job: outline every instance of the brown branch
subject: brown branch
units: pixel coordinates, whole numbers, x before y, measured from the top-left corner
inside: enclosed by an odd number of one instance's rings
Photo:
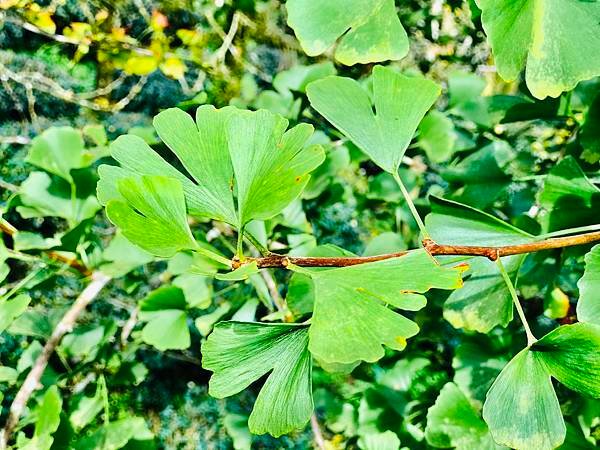
[[[444,255],[485,257],[491,260],[495,260],[499,257],[536,252],[540,251],[593,243],[600,241],[600,232],[592,232],[583,234],[549,239],[523,244],[503,246],[459,246],[438,244],[431,240],[423,240],[423,246],[431,255],[438,256]],[[245,259],[247,263],[256,261],[259,268],[284,268],[291,264],[304,267],[343,267],[388,259],[405,255],[408,251],[371,256],[341,257],[296,257],[274,254],[256,258],[249,257]],[[235,259],[232,263],[233,270],[242,264]]]
[[[6,449],[8,443],[31,396],[40,386],[40,380],[48,364],[49,359],[59,344],[64,335],[71,331],[77,319],[83,312],[89,303],[93,301],[104,286],[110,281],[110,277],[100,272],[94,272],[91,277],[91,281],[81,293],[70,308],[62,318],[55,328],[32,367],[16,395],[10,407],[8,417],[3,430],[0,433],[0,450]]]

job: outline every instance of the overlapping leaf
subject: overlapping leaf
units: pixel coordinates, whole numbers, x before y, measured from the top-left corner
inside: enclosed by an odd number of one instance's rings
[[[300,325],[268,324],[233,322],[220,322],[202,347],[203,367],[213,372],[209,385],[209,393],[218,398],[228,397],[246,388],[252,383],[270,372],[257,398],[248,422],[251,432],[258,434],[268,433],[278,436],[304,426],[308,421],[313,410],[311,379],[312,364],[308,346],[308,328]]]
[[[428,443],[434,447],[441,448],[455,448],[459,450],[495,450],[501,448],[493,441],[486,424],[457,385],[453,383],[447,383],[442,389],[434,405],[427,412],[427,425],[425,431],[425,436]]]
[[[483,332],[487,332],[497,325],[506,326],[513,317],[513,308],[510,293],[499,273],[496,264],[484,258],[477,258],[469,261],[470,269],[463,288],[452,293],[444,305],[444,316],[454,327]],[[521,244],[534,241],[534,237],[490,215],[466,205],[431,196],[432,213],[426,217],[426,225],[435,241],[445,244],[495,246]],[[510,277],[514,280],[524,257],[520,255],[501,258]]]
[[[161,175],[176,179],[181,183],[189,212],[194,215],[222,220],[240,228],[250,221],[267,219],[277,214],[299,195],[309,179],[309,173],[323,161],[324,155],[320,146],[305,146],[312,133],[312,126],[301,124],[287,131],[288,121],[278,115],[262,110],[254,112],[242,111],[229,107],[218,110],[210,106],[203,106],[197,109],[196,125],[189,115],[178,109],[169,109],[156,116],[154,122],[157,132],[179,159],[193,181],[159,156],[140,138],[129,135],[118,138],[111,146],[112,155],[122,167],[106,166],[100,167],[101,180],[98,186],[98,196],[103,205],[114,199],[124,199],[119,187],[121,179],[146,175]]]
[[[417,334],[419,328],[416,323],[393,311],[390,307],[413,311],[422,309],[426,303],[425,297],[419,294],[432,288],[456,289],[462,286],[461,268],[450,269],[439,266],[425,250],[415,250],[404,256],[366,264],[320,271],[306,271],[313,280],[315,291],[315,301],[310,333],[310,351],[316,358],[326,363],[353,363],[359,360],[374,362],[384,355],[383,345],[399,350],[405,349],[406,339]]]
[[[525,349],[508,363],[489,390],[483,410],[483,416],[490,429],[495,442],[519,450],[552,450],[563,442],[565,434],[565,426],[558,401],[548,373],[543,362],[536,353]]]
[[[404,76],[389,68],[376,66],[373,71],[373,102],[365,89],[355,80],[338,76],[330,77],[311,83],[307,88],[308,97],[312,106],[372,159],[379,166],[386,171],[395,174],[420,121],[440,94],[440,87],[434,83],[422,78]]]
[[[123,200],[118,199],[110,200],[106,205],[106,211],[109,219],[121,229],[124,236],[143,249],[156,256],[169,257],[182,250],[195,249],[197,245],[191,233],[187,221],[184,194],[181,184],[178,180],[157,175],[151,176],[146,176],[125,178],[118,181],[118,187],[120,195]]]
[[[559,327],[514,357],[503,370],[488,392],[483,411],[484,418],[496,442],[520,450],[531,449],[550,450],[555,448],[564,441],[566,430],[559,403],[550,379],[551,375],[572,390],[600,399],[600,327],[591,324],[579,323]]]
[[[316,56],[325,52],[339,39],[339,43],[335,51],[335,59],[343,64],[348,65],[401,59],[407,54],[409,45],[408,38],[398,18],[393,0],[331,0],[327,2],[316,2],[309,0],[287,0],[288,24],[293,29],[305,52],[310,56]]]
[[[478,0],[478,4],[482,11],[482,22],[492,48],[499,74],[506,80],[515,80],[524,67],[528,88],[535,97],[542,99],[547,96],[558,97],[563,91],[572,90],[579,81],[588,79],[600,74],[600,36],[598,23],[600,23],[600,4],[595,1],[567,0],[549,0],[545,1],[523,0]]]

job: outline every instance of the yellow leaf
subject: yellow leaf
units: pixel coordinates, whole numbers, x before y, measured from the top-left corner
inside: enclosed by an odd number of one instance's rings
[[[52,34],[56,33],[56,25],[54,22],[50,13],[46,11],[41,11],[32,15],[32,23],[45,32]]]
[[[12,7],[17,5],[19,2],[19,0],[0,0],[0,9],[8,9]]]
[[[79,41],[83,43],[89,43],[89,37],[92,32],[91,25],[87,23],[79,22],[72,22],[70,25],[64,28],[63,33],[66,36]]]
[[[123,70],[127,73],[135,75],[146,75],[152,72],[157,69],[158,64],[156,59],[152,56],[146,56],[132,55],[127,59]]]
[[[178,79],[183,78],[186,70],[185,64],[179,58],[175,57],[168,57],[160,66],[161,71],[166,75],[174,79]]]
[[[199,44],[202,42],[202,33],[197,30],[183,29],[179,29],[176,33],[177,37],[181,40],[184,45],[191,46]]]

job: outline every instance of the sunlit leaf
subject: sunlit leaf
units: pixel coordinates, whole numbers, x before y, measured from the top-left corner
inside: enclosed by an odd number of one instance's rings
[[[288,14],[288,23],[295,32],[305,52],[310,56],[320,55],[330,48],[341,37],[335,51],[335,59],[345,65],[402,59],[407,53],[409,44],[407,36],[398,18],[393,0],[331,0],[324,4],[307,0],[288,0],[286,5]]]
[[[370,157],[375,163],[388,172],[395,173],[420,121],[440,94],[440,87],[431,81],[418,77],[408,77],[400,74],[389,68],[376,66],[373,71],[373,101],[366,90],[355,80],[348,78],[333,76],[311,83],[307,88],[307,94],[312,106]]]
[[[492,48],[499,74],[505,79],[510,81],[515,80],[524,67],[528,88],[535,97],[542,99],[548,96],[557,97],[564,91],[572,90],[579,81],[588,79],[600,74],[600,55],[597,51],[600,46],[600,35],[597,31],[600,20],[600,4],[594,1],[566,0],[550,0],[542,2],[530,0],[478,0],[478,4],[482,11],[482,22]]]
[[[188,226],[185,205],[184,193],[181,185],[177,180],[160,176],[143,176],[138,178],[133,177],[122,179],[118,182],[119,191],[125,201],[117,200],[112,200],[107,203],[106,210],[109,219],[120,228],[124,236],[132,242],[153,255],[165,257],[173,256],[178,251],[198,248]]]
[[[392,308],[414,311],[422,309],[426,303],[425,297],[419,294],[432,288],[455,289],[462,287],[461,268],[450,269],[439,266],[425,250],[415,250],[404,256],[371,263],[320,271],[306,271],[313,280],[315,288],[315,304],[310,330],[310,349],[315,357],[327,363],[352,363],[358,360],[373,362],[384,356],[383,345],[398,350],[406,348],[406,339],[418,333],[419,329],[416,323],[395,312]]]

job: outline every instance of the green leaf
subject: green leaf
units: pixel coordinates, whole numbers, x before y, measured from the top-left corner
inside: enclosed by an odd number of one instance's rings
[[[74,182],[70,170],[85,167],[91,163],[90,159],[86,157],[85,153],[84,142],[81,132],[70,127],[52,127],[43,132],[42,134],[33,139],[27,157],[27,162],[35,165],[70,182]]]
[[[248,417],[244,415],[228,413],[225,416],[223,420],[227,433],[231,438],[233,442],[233,446],[234,450],[251,450],[252,436],[248,429]]]
[[[479,0],[478,5],[482,11],[482,22],[494,53],[496,66],[501,77],[509,81],[515,80],[526,65],[526,80],[528,88],[535,97],[542,99],[547,96],[558,97],[562,92],[573,89],[579,81],[589,79],[600,74],[600,55],[597,51],[600,46],[600,34],[596,32],[600,18],[600,4],[594,1],[590,2],[575,0],[551,0],[542,2],[530,0],[515,1],[509,0]]]
[[[146,264],[154,260],[154,256],[132,243],[124,237],[122,233],[118,232],[103,251],[102,255],[104,262],[101,266],[102,272],[116,278],[123,276],[138,267]]]
[[[540,359],[540,353],[524,349],[508,363],[489,390],[483,409],[483,416],[496,443],[520,450],[552,450],[564,441],[566,430],[560,407],[544,362]]]
[[[18,372],[14,369],[10,367],[4,366],[0,366],[0,383],[6,383],[10,385],[14,384],[16,381],[18,377]]]
[[[139,318],[143,321],[148,321],[142,331],[142,340],[146,343],[153,346],[162,351],[173,349],[177,349],[181,350],[186,349],[190,346],[190,334],[187,324],[186,301],[183,292],[179,287],[171,286],[164,286],[150,293],[140,304],[140,311]]]
[[[305,52],[310,56],[320,55],[330,48],[341,37],[338,45],[335,50],[335,59],[343,64],[348,65],[401,59],[407,54],[409,45],[407,35],[398,18],[393,0],[332,0],[325,3],[318,3],[308,0],[288,0],[286,5],[288,14],[288,24],[295,32]]]
[[[98,382],[94,396],[91,397],[85,396],[80,397],[75,404],[75,406],[69,416],[69,420],[71,424],[76,430],[80,430],[89,424],[100,412],[104,406],[103,397],[106,393],[102,391],[106,389],[104,384]]]
[[[308,97],[312,106],[372,159],[376,164],[389,173],[395,174],[420,121],[440,94],[440,87],[431,81],[418,77],[408,77],[400,74],[389,68],[376,66],[373,71],[373,102],[365,89],[355,79],[333,76],[311,83],[307,88]]]
[[[208,217],[227,222],[240,228],[253,219],[262,220],[275,216],[300,194],[310,177],[309,173],[324,160],[323,150],[318,146],[305,146],[313,130],[309,124],[301,124],[285,132],[289,122],[282,117],[263,110],[254,112],[242,111],[229,107],[218,110],[211,106],[201,106],[197,111],[196,126],[185,112],[175,109],[168,109],[155,117],[155,127],[167,145],[172,149],[194,181],[170,165],[139,138],[129,135],[118,138],[111,146],[112,155],[123,167],[101,166],[99,172],[98,197],[103,205],[114,199],[123,199],[123,193],[119,187],[121,179],[137,175],[162,175],[177,179],[181,182],[190,214],[202,217]]]
[[[252,275],[259,273],[259,271],[256,260],[248,264],[245,264],[234,270],[230,272],[222,274],[216,274],[215,277],[216,279],[224,281],[240,281],[248,279]]]
[[[19,316],[26,310],[31,300],[29,296],[25,294],[21,294],[10,300],[4,300],[0,299],[0,334]]]
[[[236,216],[231,187],[233,175],[227,144],[226,127],[227,120],[235,112],[235,108],[225,108],[217,110],[210,106],[201,106],[196,113],[196,124],[190,115],[179,109],[173,108],[167,109],[156,116],[153,121],[154,126],[159,136],[176,155],[186,169],[197,183],[194,187],[199,203],[204,203],[203,207],[208,215],[227,222],[236,224]]]
[[[466,275],[464,287],[452,293],[444,304],[444,316],[454,327],[486,333],[498,325],[506,326],[513,318],[513,307],[510,293],[497,268],[495,263],[483,258],[476,258],[469,261],[470,268]],[[432,211],[426,218],[425,223],[433,239],[440,244],[459,245],[474,245],[491,246],[521,244],[534,241],[534,237],[493,216],[466,205],[432,196],[430,200]],[[503,263],[511,279],[515,280],[524,256],[516,255],[502,258]]]
[[[421,122],[418,129],[418,139],[419,145],[425,152],[430,161],[436,163],[442,162],[447,160],[452,156],[457,138],[452,120],[447,117],[444,113],[437,111],[430,111]]]
[[[71,188],[64,180],[56,179],[51,179],[49,175],[43,172],[31,172],[28,177],[20,187],[20,198],[24,206],[18,206],[17,209],[24,218],[45,217],[60,217],[72,222],[77,223],[94,216],[101,206],[93,195],[82,198],[78,196],[74,198],[71,195]]]
[[[432,288],[456,289],[462,286],[461,269],[442,268],[425,250],[415,250],[401,257],[352,266],[321,271],[311,270],[305,272],[312,277],[315,287],[315,303],[310,332],[310,351],[317,358],[327,363],[352,363],[359,360],[374,362],[384,355],[383,344],[398,351],[406,347],[406,339],[418,333],[419,329],[416,323],[395,312],[391,307],[412,311],[421,310],[426,304],[425,296],[415,294],[425,292]]]
[[[544,362],[550,374],[563,384],[571,389],[585,394],[595,398],[600,398],[600,327],[590,324],[579,323],[571,325],[564,325],[557,328],[531,346],[531,351],[535,353],[538,358]]]
[[[539,195],[539,202],[542,208],[541,219],[543,231],[548,232],[598,223],[597,211],[600,204],[600,190],[590,181],[572,156],[567,156],[552,168],[545,180],[543,188]]]
[[[360,437],[358,443],[361,450],[397,450],[400,448],[400,441],[395,432],[389,430],[381,433],[370,433]]]
[[[313,131],[313,127],[307,124],[300,124],[284,133],[288,124],[287,120],[266,111],[260,110],[256,112],[242,111],[232,116],[228,124],[228,142],[236,181],[239,222],[240,227],[253,220],[265,220],[279,213],[293,200],[299,196],[310,177],[309,173],[323,162],[324,154],[320,146],[305,146]]]
[[[62,407],[62,400],[56,384],[47,389],[41,401],[36,407],[35,412],[37,418],[35,425],[34,436],[50,435],[57,430],[60,422],[60,415]]]
[[[515,159],[515,153],[505,141],[494,141],[468,156],[459,162],[441,170],[442,177],[454,186],[461,186],[453,195],[452,199],[465,203],[478,208],[486,208],[508,187],[512,180],[506,169],[509,164]]]
[[[117,450],[125,447],[126,444],[131,443],[131,447],[135,448],[134,442],[139,443],[140,448],[145,448],[143,443],[148,442],[150,444],[153,436],[143,418],[139,417],[130,417],[123,419],[117,420],[101,427],[90,435],[84,436],[79,439],[74,443],[73,448],[80,450]]]
[[[589,253],[585,257],[585,269],[583,277],[579,280],[578,284],[580,295],[577,305],[577,317],[580,322],[588,322],[600,326],[600,303],[596,294],[600,291],[600,244],[593,247]]]
[[[109,219],[122,230],[123,235],[132,242],[153,255],[164,257],[169,257],[182,250],[195,249],[197,245],[188,226],[183,189],[180,182],[174,179],[160,176],[144,176],[137,178],[133,177],[121,179],[118,184],[120,193],[126,201],[112,200],[107,203],[106,210]]]
[[[249,430],[255,434],[269,433],[276,437],[305,426],[313,411],[311,380],[311,357],[307,347],[308,341],[307,327],[295,325],[230,322],[220,322],[202,347],[202,363],[204,368],[213,372],[209,385],[209,393],[219,399],[236,394],[249,386],[253,382],[271,372],[260,391],[249,419]]]
[[[502,447],[495,444],[484,421],[470,403],[462,391],[453,383],[446,383],[442,389],[433,406],[427,412],[427,425],[425,431],[425,436],[428,443],[437,448],[455,448],[459,450],[494,450]]]

